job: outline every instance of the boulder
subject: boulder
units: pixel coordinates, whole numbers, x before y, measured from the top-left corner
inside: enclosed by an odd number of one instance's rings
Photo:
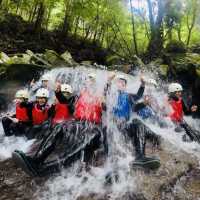
[[[143,63],[142,59],[135,55],[133,57],[133,64],[136,68],[143,69],[145,68],[145,64]]]
[[[90,65],[91,66],[93,62],[91,61],[83,61],[79,64],[84,65]]]
[[[6,63],[10,61],[10,59],[8,55],[3,52],[1,52],[0,55],[0,59],[2,63]]]
[[[118,57],[120,56],[115,55],[111,55],[106,58],[106,63],[109,65],[118,65],[122,63],[122,58]]]
[[[166,45],[165,51],[169,53],[186,53],[187,49],[186,45],[182,42],[180,41],[174,40],[172,41]]]
[[[72,57],[70,53],[67,51],[64,52],[64,53],[59,56],[68,64],[71,65],[75,64],[75,62]]]
[[[163,58],[163,63],[169,66],[167,72],[167,77],[172,81],[179,81],[185,85],[186,87],[192,85],[198,76],[198,74],[197,72],[200,68],[200,55],[192,53],[188,53],[182,54],[178,53],[174,53],[172,54],[165,54]]]
[[[33,77],[38,78],[39,78],[41,72],[48,68],[42,66],[31,64],[1,64],[0,67],[0,83],[3,81],[15,80],[19,81],[23,83],[25,83],[28,81],[33,79]]]
[[[46,49],[44,54],[43,55],[43,59],[53,65],[57,65],[61,63],[62,61],[62,59],[60,57],[55,51]]]

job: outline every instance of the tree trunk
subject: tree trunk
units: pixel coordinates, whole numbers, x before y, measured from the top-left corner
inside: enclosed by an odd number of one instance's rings
[[[99,8],[100,4],[98,0],[96,1],[97,3],[97,7],[95,20],[96,22],[95,30],[93,38],[93,42],[96,42],[98,33],[99,26],[100,20]]]
[[[87,40],[90,33],[90,25],[87,29],[86,27],[84,33],[85,31],[85,34],[84,40]]]
[[[47,16],[46,18],[46,22],[45,25],[47,31],[49,23],[51,15],[51,14],[53,7],[50,7],[48,10]]]
[[[72,2],[71,0],[70,0],[66,3],[65,8],[65,14],[62,30],[62,35],[66,35],[67,36],[70,30],[70,9]]]
[[[180,23],[176,30],[177,30],[177,33],[178,39],[181,43],[182,42],[181,31],[181,26],[182,28],[181,21]]]
[[[117,31],[120,35],[122,39],[122,42],[123,40],[125,47],[126,45],[126,49],[128,53],[130,58],[132,57],[132,53],[128,45],[128,44],[124,38],[122,33],[121,32],[120,28],[119,27],[115,21],[114,20],[114,24],[117,29]],[[113,29],[112,27],[113,31],[115,31],[114,28]],[[115,33],[116,35],[116,32]]]
[[[102,35],[100,39],[100,45],[103,46],[104,42],[104,41],[106,30],[104,28]]]
[[[66,10],[63,26],[62,31],[63,36],[64,35],[67,35],[68,33],[69,27],[68,14]]]
[[[147,0],[149,12],[149,16],[151,32],[151,36],[147,50],[149,57],[150,60],[155,59],[153,58],[159,57],[162,51],[163,47],[163,33],[162,24],[164,13],[164,6],[162,0],[158,0],[158,12],[156,20],[154,20],[153,15],[152,3],[151,0]]]
[[[74,31],[74,36],[77,37],[77,33],[79,24],[80,16],[78,16],[75,21],[75,23],[74,28],[75,26]]]
[[[44,18],[45,10],[45,6],[43,2],[40,2],[39,5],[38,12],[34,27],[34,32],[39,33],[41,32],[41,30]]]
[[[18,12],[20,5],[20,0],[17,4],[16,10],[16,14],[18,14]]]
[[[197,0],[194,0],[193,2],[192,9],[192,17],[191,26],[189,23],[189,16],[191,13],[188,12],[187,17],[187,23],[188,33],[187,42],[187,46],[189,46],[192,32],[193,29],[196,21],[197,13],[197,9],[198,5]]]
[[[132,4],[132,0],[130,0],[131,14],[132,24],[132,28],[133,42],[133,46],[135,50],[136,55],[138,56],[138,49],[137,40],[135,26],[135,22],[133,10]]]
[[[38,2],[37,0],[34,4],[34,9],[31,10],[30,15],[28,21],[32,23],[33,22],[35,17],[37,13],[38,6]]]

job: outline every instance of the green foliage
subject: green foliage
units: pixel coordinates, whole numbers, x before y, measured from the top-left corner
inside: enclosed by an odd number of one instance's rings
[[[23,19],[35,24],[39,23],[39,27],[51,30],[57,29],[63,32],[63,36],[68,34],[83,38],[99,44],[104,47],[109,49],[119,57],[130,58],[135,54],[135,46],[132,34],[134,30],[138,49],[140,54],[144,53],[147,49],[148,44],[151,38],[150,20],[148,14],[149,11],[145,0],[135,0],[132,2],[145,2],[139,7],[133,7],[134,24],[135,30],[132,29],[132,21],[130,9],[129,0],[55,0],[2,0],[0,7],[0,22],[4,17],[3,12],[10,12],[14,14],[20,15]],[[199,27],[197,23],[200,18],[199,12],[196,12],[195,7],[199,5],[199,0],[161,0],[165,4],[163,21],[162,26],[164,43],[167,47],[167,51],[185,52],[185,44],[192,45],[199,42],[200,38],[200,34]],[[157,9],[159,0],[150,0],[152,3],[154,14]],[[191,28],[191,33],[189,33],[189,28]],[[194,27],[192,26],[194,21]]]

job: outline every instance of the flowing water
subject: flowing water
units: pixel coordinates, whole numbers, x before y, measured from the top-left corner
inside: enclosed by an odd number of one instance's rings
[[[121,133],[117,129],[111,118],[111,111],[116,99],[116,90],[115,81],[113,81],[113,85],[111,88],[111,93],[106,101],[107,110],[103,117],[103,122],[108,126],[108,136],[109,156],[102,166],[92,166],[88,172],[84,170],[80,171],[80,161],[76,162],[73,166],[67,169],[63,170],[61,174],[50,178],[45,184],[42,191],[38,187],[37,197],[38,199],[67,200],[75,200],[82,196],[88,196],[92,194],[97,194],[100,196],[108,195],[108,199],[119,199],[128,192],[136,192],[140,191],[140,180],[143,176],[136,176],[132,171],[130,167],[130,162],[134,160],[133,149],[127,142]],[[81,89],[85,84],[85,81],[88,73],[93,72],[97,74],[97,87],[94,92],[101,94],[104,90],[108,76],[107,70],[99,70],[80,67],[78,68],[65,68],[55,69],[47,73],[52,77],[50,87],[55,90],[55,82],[59,81],[62,83],[69,83],[72,85],[74,92],[78,94]],[[163,146],[172,152],[177,154],[181,151],[184,151],[192,155],[198,161],[200,161],[200,149],[198,144],[194,142],[190,143],[186,143],[182,141],[182,133],[175,133],[173,125],[167,120],[168,128],[161,128],[157,125],[146,122],[149,127],[163,138],[163,142],[168,145]],[[33,141],[28,141],[23,138],[9,137],[4,137],[2,127],[0,127],[1,140],[0,151],[0,159],[5,159],[11,156],[11,152],[15,149],[26,151]],[[150,86],[146,86],[145,93],[153,95],[161,106],[163,105],[166,99],[166,85],[160,82],[160,86],[158,90]],[[140,85],[140,72],[137,72],[135,77],[126,75],[128,80],[127,91],[131,93],[136,93]],[[185,119],[198,130],[200,125],[198,121],[191,118],[187,118]],[[152,74],[146,73],[144,75],[146,79],[151,78],[159,78]],[[110,176],[112,184],[107,184],[106,178],[108,174],[112,174]]]

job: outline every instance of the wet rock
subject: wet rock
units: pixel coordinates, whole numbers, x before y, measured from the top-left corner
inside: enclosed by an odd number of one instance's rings
[[[190,51],[194,53],[200,54],[200,44],[198,43],[199,44],[195,44],[191,46]]]
[[[64,53],[59,56],[66,62],[66,63],[71,65],[75,63],[75,62],[72,57],[70,53],[67,51],[64,52]]]
[[[10,59],[8,55],[3,52],[1,52],[0,55],[0,59],[2,63],[6,63],[10,61]]]
[[[113,198],[110,196],[113,196],[108,194],[104,195],[94,194],[96,193],[92,194],[91,194],[87,196],[81,196],[76,199],[79,200],[109,200]],[[148,200],[141,194],[137,194],[129,192],[127,192],[127,193],[121,196],[116,198],[115,200]]]
[[[161,167],[156,171],[150,171],[138,169],[132,169],[131,172],[133,176],[137,182],[137,191],[133,192],[128,192],[117,197],[115,200],[159,200],[163,199],[168,200],[168,196],[176,196],[176,200],[177,199],[185,200],[189,198],[182,198],[185,197],[191,196],[190,200],[196,200],[199,193],[199,188],[200,184],[199,180],[200,176],[200,171],[198,168],[198,163],[194,156],[188,154],[183,151],[177,151],[180,153],[176,153],[170,149],[171,145],[166,142],[162,151],[156,150],[155,154],[159,155],[161,162]],[[40,178],[34,179],[29,177],[23,172],[10,160],[0,162],[1,177],[4,177],[0,181],[0,187],[1,193],[4,199],[39,199],[40,192],[47,190],[45,183],[48,177],[44,178]],[[109,188],[105,189],[106,194],[102,194],[92,193],[88,195],[81,195],[75,200],[107,200],[111,199],[112,194],[109,193]],[[185,195],[184,195],[179,192],[182,190],[178,190],[179,186],[184,187]],[[152,149],[148,145],[147,154],[152,154]],[[174,195],[173,191],[176,186],[176,192]],[[181,186],[177,184],[181,182]],[[39,192],[37,192],[39,188]]]
[[[79,64],[84,65],[92,65],[92,61],[83,61]]]
[[[106,58],[106,63],[109,65],[115,65],[123,63],[122,62],[122,58],[118,57],[120,56],[115,55],[111,55]]]
[[[186,45],[182,42],[180,41],[174,40],[172,41],[166,45],[165,51],[169,53],[186,53],[187,49]]]
[[[39,74],[47,68],[42,66],[31,64],[12,64],[8,65],[4,65],[5,69],[4,75],[0,76],[2,82],[3,79],[4,81],[9,80],[16,80],[24,83],[28,83],[26,82],[29,81],[33,79],[33,77],[37,78],[41,75]]]
[[[161,167],[156,171],[151,171],[137,170],[132,172],[138,182],[138,188],[142,190],[141,191],[145,198],[149,200],[156,199],[160,199],[162,192],[165,191],[165,188],[180,179],[186,172],[192,168],[197,168],[198,166],[198,162],[193,156],[186,153],[182,151],[179,151],[179,153],[175,153],[171,151],[171,145],[167,143],[166,142],[164,146],[162,151],[153,152],[160,156],[161,162]],[[152,153],[149,147],[148,151],[148,155]]]
[[[46,50],[44,54],[43,55],[44,60],[48,62],[52,65],[59,65],[62,61],[62,60],[59,55],[59,53],[58,55],[55,51],[51,50]]]
[[[27,50],[26,52],[30,57],[31,55],[31,60],[34,64],[43,65],[47,67],[51,67],[51,64],[47,61],[42,58],[43,54],[34,54],[31,50]]]
[[[141,60],[138,56],[134,55],[133,58],[133,64],[136,68],[143,69],[145,68],[145,64],[143,63],[142,58]]]

